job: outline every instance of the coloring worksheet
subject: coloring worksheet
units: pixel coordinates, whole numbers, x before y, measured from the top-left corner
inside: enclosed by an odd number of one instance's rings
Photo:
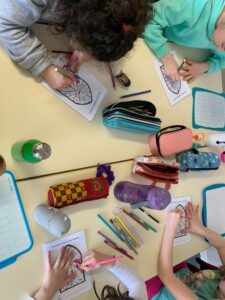
[[[107,92],[106,88],[86,67],[82,65],[77,73],[76,73],[68,67],[68,60],[65,54],[60,54],[55,61],[55,65],[61,68],[65,69],[71,73],[77,82],[74,81],[73,84],[66,88],[61,90],[55,90],[50,87],[46,82],[41,82],[45,87],[56,96],[65,103],[80,114],[89,121],[92,121],[99,107]]]
[[[173,210],[177,208],[182,212],[182,217],[179,225],[177,228],[175,237],[174,241],[174,245],[176,245],[186,243],[190,241],[190,234],[182,233],[182,230],[188,227],[188,220],[185,218],[186,216],[185,208],[188,202],[192,201],[191,200],[190,196],[183,196],[185,197],[178,198],[174,198],[171,202],[166,209],[169,211]]]
[[[188,84],[184,81],[180,79],[181,80],[172,81],[170,77],[166,75],[164,70],[164,66],[160,60],[155,60],[155,63],[156,69],[165,92],[168,98],[170,105],[173,105],[185,98],[187,96],[191,94],[191,90]],[[176,54],[175,52],[171,52],[171,53],[176,60]]]
[[[74,261],[78,263],[82,263],[83,257],[87,250],[86,246],[85,231],[80,231],[80,232],[73,234],[43,245],[43,254],[45,255],[47,251],[51,251],[51,259],[53,263],[55,261],[61,248],[66,246],[71,248],[74,254]],[[74,264],[69,267],[68,275],[72,274],[72,273],[76,275],[75,279],[67,284],[63,288],[59,289],[52,300],[68,300],[78,295],[91,289],[92,287],[92,283],[90,273],[86,273],[85,271],[78,269]]]

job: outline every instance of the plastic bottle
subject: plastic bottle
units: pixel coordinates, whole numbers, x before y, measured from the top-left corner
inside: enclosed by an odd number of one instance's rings
[[[154,186],[137,184],[130,182],[126,181],[122,181],[117,183],[114,189],[114,194],[117,199],[121,201],[126,203],[135,204],[141,202],[147,202],[142,206],[146,206],[153,209],[160,210],[161,210],[168,206],[168,205],[171,201],[171,197],[170,193],[166,190],[162,188]]]
[[[51,150],[50,146],[46,143],[44,143],[39,140],[35,139],[30,139],[32,140],[23,141],[15,143],[12,147],[11,152],[13,158],[17,161],[25,161],[31,163],[37,163],[43,160],[48,158],[51,154]]]

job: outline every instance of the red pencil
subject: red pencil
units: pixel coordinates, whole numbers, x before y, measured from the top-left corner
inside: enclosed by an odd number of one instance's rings
[[[72,56],[73,52],[71,51],[65,51],[55,50],[50,51],[53,53],[64,54],[71,54]]]
[[[193,219],[191,217],[183,216],[180,217],[183,218],[190,220]]]
[[[114,245],[110,243],[106,240],[104,240],[104,243],[111,247],[112,248],[116,250],[129,258],[133,260],[134,258],[130,255],[124,250],[119,247]]]
[[[123,212],[133,220],[136,222],[145,229],[148,230],[149,230],[146,226],[136,219],[131,215],[124,209],[122,209]]]
[[[108,61],[108,68],[110,76],[112,83],[113,88],[116,90],[116,85],[114,77],[110,63]]]

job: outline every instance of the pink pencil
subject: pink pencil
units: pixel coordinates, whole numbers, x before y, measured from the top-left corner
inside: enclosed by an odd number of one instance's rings
[[[119,257],[113,257],[115,258],[106,259],[101,261],[97,261],[94,263],[90,263],[92,264],[87,265],[87,267],[95,267],[95,266],[109,263],[118,261],[123,259],[123,256],[117,256]],[[81,264],[77,263],[75,263],[78,267],[79,268],[81,269]]]

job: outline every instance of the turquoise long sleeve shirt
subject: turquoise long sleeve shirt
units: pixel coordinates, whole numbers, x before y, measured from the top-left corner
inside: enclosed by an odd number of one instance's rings
[[[212,37],[214,32],[217,21],[225,5],[225,0],[161,0],[155,3],[155,15],[152,21],[147,26],[143,36],[146,43],[153,51],[157,58],[161,58],[170,52],[170,51],[167,45],[167,41],[173,42],[179,45],[195,48],[205,49],[209,49],[212,54],[207,61],[209,65],[209,73],[215,72],[225,67],[225,52],[218,51],[212,41]]]

